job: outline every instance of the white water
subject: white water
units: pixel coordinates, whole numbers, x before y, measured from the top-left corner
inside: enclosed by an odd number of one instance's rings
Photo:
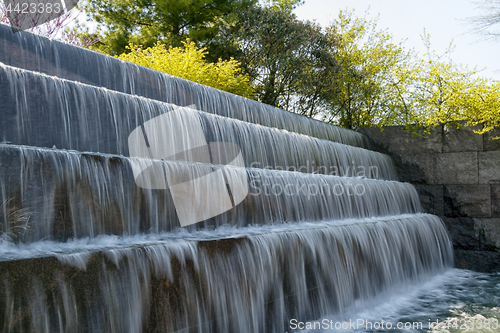
[[[191,242],[204,241],[262,235],[277,234],[285,232],[298,232],[306,230],[311,230],[357,225],[374,224],[392,220],[408,220],[413,219],[417,221],[431,217],[431,215],[423,214],[408,214],[391,217],[359,219],[348,219],[340,221],[327,221],[305,222],[274,224],[244,227],[240,228],[229,225],[224,225],[213,229],[197,230],[189,231],[184,228],[179,228],[172,232],[139,234],[130,236],[102,235],[92,238],[87,237],[76,239],[70,239],[65,242],[59,242],[48,240],[43,240],[31,243],[14,243],[7,237],[0,238],[0,261],[35,258],[55,255],[62,257],[67,254],[72,255],[81,255],[85,257],[94,252],[104,251],[114,249],[148,246],[164,243]]]
[[[44,239],[63,240],[69,238],[96,237],[102,234],[132,235],[145,232],[163,232],[173,230],[179,226],[172,200],[166,191],[145,190],[135,186],[129,158],[108,155],[84,154],[78,152],[7,145],[1,145],[0,150],[5,159],[5,168],[0,169],[0,199],[3,204],[0,209],[4,221],[0,227],[5,236],[19,241],[30,242]],[[422,212],[418,196],[413,186],[399,182],[370,179],[248,168],[246,174],[249,194],[236,208],[213,219],[198,224],[192,228],[204,228],[229,224],[239,226],[300,221],[338,220],[417,213]],[[179,178],[193,179],[207,168],[203,164],[163,161],[165,169]],[[201,184],[197,193],[210,193],[210,188]]]
[[[4,121],[3,141],[19,144],[62,148],[124,155],[128,155],[127,139],[132,130],[144,122],[164,113],[174,110],[177,106],[79,83],[73,82],[0,64],[0,75],[5,77],[2,87],[10,98],[5,98],[4,102],[15,112],[13,116],[6,116]],[[249,123],[187,108],[182,108],[183,115],[198,120],[202,125],[208,142],[232,142],[241,148],[246,165],[251,167],[314,172],[344,176],[360,175],[372,178],[397,180],[397,176],[390,157],[373,151],[351,146],[356,141],[348,141],[343,144]],[[181,146],[174,135],[171,141],[159,144]],[[37,97],[35,102],[25,98],[32,95]],[[181,128],[180,132],[189,132],[192,128]],[[47,134],[47,125],[53,129]]]
[[[51,243],[23,245],[2,244],[3,256],[45,256],[26,263],[31,276],[27,280],[22,266],[12,266],[12,261],[5,262],[0,276],[7,292],[0,297],[0,308],[17,309],[24,299],[35,300],[27,316],[38,332],[51,332],[53,327],[48,318],[60,318],[60,327],[92,327],[93,332],[136,332],[142,329],[168,331],[188,325],[197,331],[242,332],[284,332],[288,319],[315,317],[332,313],[343,313],[345,308],[359,302],[366,301],[402,283],[413,284],[423,277],[443,272],[451,265],[452,256],[447,234],[441,221],[433,216],[423,214],[379,219],[348,221],[340,225],[334,222],[291,224],[277,227],[246,228],[242,230],[226,229],[200,233],[127,238],[121,239],[104,237],[91,242],[77,241],[55,246]],[[18,330],[24,321],[17,321],[15,312],[5,312],[4,330]],[[94,291],[90,295],[77,293],[87,282]],[[9,290],[17,290],[19,299],[10,295]],[[230,240],[219,236],[235,233]],[[50,259],[53,255],[60,261],[59,265]],[[49,292],[50,300],[44,297]],[[84,314],[91,316],[90,322]]]
[[[161,332],[282,333],[289,330],[290,319],[347,318],[358,316],[400,318],[414,302],[423,283],[438,277],[450,268],[453,263],[451,242],[441,219],[423,213],[415,187],[395,181],[397,176],[390,157],[358,147],[369,147],[366,136],[105,56],[26,33],[15,34],[0,24],[0,107],[1,113],[0,186],[0,330],[7,332]],[[179,127],[164,136],[148,131],[148,143],[174,146],[176,153],[192,147],[171,133],[191,133],[193,123],[200,124],[199,142],[229,143],[240,148],[246,168],[223,168],[226,184],[249,188],[249,195],[234,209],[181,230],[171,188],[152,191],[136,185],[126,140],[130,133],[146,122],[174,110],[180,110]],[[216,166],[186,160],[158,162],[167,179],[183,182],[212,171]],[[197,183],[194,194],[217,197],[209,186]]]
[[[290,330],[305,333],[353,332],[357,333],[386,332],[417,332],[450,333],[468,332],[472,333],[493,332],[500,332],[500,274],[496,273],[488,274],[459,269],[450,269],[443,273],[427,277],[418,283],[399,286],[368,301],[358,302],[353,306],[349,307],[343,315],[334,315],[321,318],[314,321],[328,320],[327,326],[331,326],[331,320],[339,327],[343,323],[346,328]],[[366,323],[380,323],[385,322],[385,328],[376,330]],[[356,322],[356,328],[348,328],[347,323]],[[397,329],[397,323],[406,324],[406,328]],[[412,323],[422,323],[420,328]],[[392,329],[387,328],[387,323],[391,323]],[[489,328],[483,326],[488,323]]]
[[[359,133],[323,123],[319,121],[304,117],[237,96],[233,95],[164,74],[159,79],[158,85],[165,87],[164,94],[157,99],[144,98],[142,94],[126,93],[68,80],[6,65],[0,61],[0,76],[4,91],[9,93],[16,102],[17,112],[25,118],[32,116],[28,109],[46,106],[50,107],[43,110],[45,116],[56,121],[66,130],[78,130],[82,126],[97,135],[103,135],[107,133],[94,131],[103,127],[102,122],[109,112],[116,116],[106,120],[119,127],[113,130],[119,136],[113,140],[122,141],[121,135],[128,136],[131,130],[148,119],[136,122],[137,113],[149,109],[166,109],[175,105],[188,106],[209,114],[217,115],[240,121],[246,124],[258,124],[264,127],[280,129],[313,137],[360,147],[369,147],[366,137]],[[191,89],[199,95],[187,103],[177,103],[178,98],[185,101],[182,90]],[[29,126],[37,126],[21,119],[23,134],[30,137]],[[26,95],[37,96],[39,104],[30,104],[30,99],[24,99]],[[136,65],[119,61],[122,67],[138,67],[142,70],[151,71]],[[135,126],[127,128],[122,134],[120,126],[130,125],[131,121]],[[83,133],[80,136],[86,140],[92,140]],[[132,75],[133,71],[125,73],[126,77]],[[73,139],[70,134],[66,139]],[[123,154],[124,150],[117,153]]]

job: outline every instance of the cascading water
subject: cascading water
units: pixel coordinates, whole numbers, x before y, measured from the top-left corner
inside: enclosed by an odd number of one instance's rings
[[[367,150],[366,138],[358,133],[342,129],[85,50],[25,33],[13,34],[6,26],[0,25],[0,92],[2,99],[0,162],[0,310],[0,327],[7,332],[286,332],[292,319],[311,320],[331,315],[342,315],[348,308],[394,289],[445,271],[452,263],[451,244],[442,222],[435,216],[423,214],[417,193],[412,185],[399,183],[390,157]],[[223,176],[231,201],[228,210],[183,228],[177,200],[190,201],[189,194],[174,191],[176,184],[217,172]],[[216,164],[214,157],[230,155],[232,147],[239,147],[244,166]],[[209,183],[197,182],[192,190],[210,205],[210,198],[219,195]],[[131,138],[141,138],[152,159],[132,154]],[[179,114],[176,121],[152,130],[148,123],[169,114]],[[161,172],[160,178],[137,176],[137,168],[143,164]],[[209,150],[205,161],[192,158],[205,141]],[[174,158],[152,154],[158,148],[176,152]],[[193,134],[202,138],[192,151]],[[235,189],[246,189],[240,199]],[[192,124],[199,124],[200,133],[195,133]],[[185,138],[168,133],[189,133]],[[165,185],[155,187],[153,179]]]
[[[147,121],[165,113],[179,108],[174,105],[129,95],[14,68],[0,64],[0,79],[3,89],[1,95],[3,102],[10,107],[3,114],[3,141],[16,144],[72,149],[124,155],[128,155],[127,140],[133,129]],[[383,154],[347,145],[236,120],[198,111],[188,108],[180,108],[187,125],[190,119],[197,118],[201,123],[208,141],[231,142],[241,147],[246,165],[259,168],[263,167],[350,176],[365,176],[370,178],[389,179],[395,180],[397,176],[390,158]],[[171,142],[162,142],[162,144],[179,145],[173,137]],[[49,134],[46,129],[49,125],[55,127]],[[189,125],[180,131],[190,131]],[[26,96],[37,96],[33,99],[27,99]],[[358,140],[347,142],[352,145]]]
[[[4,290],[5,328],[14,329],[25,320],[31,320],[27,327],[51,327],[50,320],[57,320],[58,328],[76,328],[97,332],[174,331],[182,327],[201,332],[285,332],[290,318],[314,318],[320,314],[337,313],[357,300],[370,298],[397,284],[415,281],[422,272],[437,272],[450,263],[451,250],[446,233],[438,217],[419,214],[382,219],[350,220],[340,222],[296,223],[276,229],[263,227],[237,231],[231,228],[215,234],[211,233],[174,235],[159,235],[147,241],[130,237],[119,241],[110,237],[101,239],[101,246],[73,248],[71,253],[48,244],[40,244],[55,252],[56,260],[52,258],[28,260],[22,268],[2,263]],[[35,299],[29,318],[22,318],[14,311]],[[42,275],[30,273],[38,271],[37,264],[50,267],[50,271]],[[13,295],[8,292],[24,290]]]
[[[69,238],[94,237],[104,234],[133,234],[150,231],[154,232],[171,231],[179,226],[171,196],[167,191],[144,190],[135,185],[129,158],[122,157],[8,145],[2,145],[0,149],[0,159],[2,166],[0,173],[1,198],[5,205],[1,208],[4,219],[1,231],[15,240],[38,241],[46,238],[64,240]],[[212,219],[193,225],[190,229],[196,229],[227,224],[242,226],[294,221],[338,220],[417,213],[421,211],[418,195],[412,185],[391,181],[343,177],[295,172],[249,168],[244,170],[250,192],[242,202],[233,209]],[[164,161],[164,166],[172,174],[181,173],[196,174],[203,170],[204,165]],[[196,191],[206,191],[210,189],[201,187]]]
[[[83,83],[107,88],[116,91],[182,106],[193,106],[200,110],[248,122],[287,130],[293,132],[361,147],[368,147],[368,139],[357,132],[349,131],[291,113],[276,108],[192,82],[113,58],[105,57],[101,54],[55,41],[49,41],[33,34],[13,33],[10,27],[0,23],[0,47],[3,51],[0,62],[14,67],[26,69]],[[23,77],[17,77],[18,84],[25,84]],[[91,102],[88,100],[80,102]]]

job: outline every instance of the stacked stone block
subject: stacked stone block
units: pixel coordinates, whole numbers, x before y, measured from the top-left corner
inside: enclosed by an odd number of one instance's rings
[[[481,135],[474,132],[481,129],[480,125],[475,127],[463,127],[458,129],[442,125],[434,128],[427,136],[419,135],[402,127],[368,128],[359,130],[370,137],[376,150],[391,155],[399,172],[400,180],[414,184],[420,196],[422,204],[426,212],[440,216],[448,227],[453,240],[455,252],[455,262],[457,267],[483,271],[500,271],[500,139],[495,140],[494,137],[500,137],[500,129]]]

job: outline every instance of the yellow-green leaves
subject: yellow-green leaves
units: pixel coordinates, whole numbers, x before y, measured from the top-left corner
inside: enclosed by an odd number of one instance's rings
[[[431,49],[429,36],[424,33],[423,41],[427,49],[427,54],[423,57],[411,51],[407,51],[402,44],[393,43],[391,35],[385,31],[377,29],[377,20],[355,17],[353,12],[340,12],[338,19],[326,30],[331,38],[336,37],[338,47],[334,52],[340,66],[336,77],[338,89],[336,95],[329,102],[329,108],[325,112],[324,120],[350,128],[370,126],[404,125],[410,128],[414,125],[425,130],[443,123],[458,126],[483,124],[481,134],[500,126],[500,82],[480,77],[477,69],[473,69],[454,63],[449,57],[453,48],[452,43],[443,55],[439,56]]]
[[[247,75],[242,74],[239,62],[233,59],[225,61],[220,60],[215,63],[210,63],[205,60],[207,52],[204,48],[199,48],[192,42],[183,43],[182,47],[168,47],[158,42],[155,46],[144,49],[133,45],[129,45],[130,53],[120,55],[118,58],[173,75],[245,97],[252,98],[253,94],[253,89]]]
[[[398,124],[409,111],[405,101],[407,92],[406,88],[409,77],[407,65],[412,53],[405,51],[401,44],[392,43],[392,37],[385,31],[377,30],[377,21],[354,17],[353,12],[341,12],[338,17],[327,30],[328,36],[332,39],[337,38],[337,48],[333,51],[340,66],[336,78],[337,92],[329,102],[329,110],[325,113],[324,120],[335,123],[348,128],[355,128],[378,125],[380,126]]]
[[[483,128],[479,133],[485,133],[500,125],[500,82],[480,77],[476,68],[472,69],[455,63],[449,58],[452,48],[452,44],[443,56],[438,56],[430,49],[429,35],[424,35],[424,42],[428,50],[426,59],[421,59],[415,62],[412,78],[412,89],[410,97],[416,116],[414,122],[426,128],[432,127],[444,123],[458,126],[462,124],[471,126],[483,124]]]

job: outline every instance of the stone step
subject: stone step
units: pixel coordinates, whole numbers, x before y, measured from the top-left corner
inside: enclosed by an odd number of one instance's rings
[[[248,228],[247,235],[240,234],[230,238],[215,234],[219,239],[172,239],[153,244],[140,243],[127,245],[108,244],[108,248],[85,250],[77,242],[74,251],[0,262],[0,309],[3,314],[0,329],[6,332],[31,331],[43,332],[68,331],[84,331],[113,333],[140,332],[237,332],[254,332],[279,333],[288,329],[290,319],[314,320],[325,315],[340,313],[345,307],[377,295],[397,285],[446,270],[453,261],[446,231],[438,218],[429,214],[365,221],[338,226],[326,223],[316,228],[310,224],[294,228],[256,232]],[[56,251],[55,246],[49,244],[51,251]],[[39,249],[42,245],[32,246]]]
[[[0,67],[0,128],[2,135],[0,139],[12,144],[51,148],[53,147],[130,156],[130,145],[138,143],[129,139],[132,132],[143,127],[139,134],[147,133],[147,138],[152,149],[160,151],[169,149],[179,151],[179,147],[188,149],[191,142],[198,148],[201,141],[234,143],[240,149],[244,164],[251,167],[317,172],[326,174],[364,176],[370,178],[397,180],[397,175],[391,159],[385,155],[360,148],[254,124],[153,100],[62,79],[5,65]],[[167,158],[170,156],[153,156],[159,158]]]
[[[0,228],[4,236],[20,242],[30,242],[46,239],[63,241],[69,238],[96,237],[103,234],[132,235],[144,232],[164,232],[179,228],[179,210],[193,202],[193,209],[198,207],[191,196],[181,191],[173,191],[171,187],[177,183],[169,178],[164,187],[155,189],[137,185],[130,158],[120,156],[11,145],[0,145],[0,203]],[[298,172],[229,167],[219,169],[227,177],[222,184],[230,187],[233,198],[240,194],[241,199],[215,215],[198,220],[203,221],[186,227],[190,230],[208,229],[225,224],[241,227],[253,225],[303,221],[336,220],[417,213],[422,211],[417,193],[411,184],[380,180],[308,174]],[[164,161],[160,166],[179,179],[189,178],[205,168],[203,164]],[[197,193],[208,193],[200,199],[211,201],[218,206],[222,194],[210,182],[194,186]]]

